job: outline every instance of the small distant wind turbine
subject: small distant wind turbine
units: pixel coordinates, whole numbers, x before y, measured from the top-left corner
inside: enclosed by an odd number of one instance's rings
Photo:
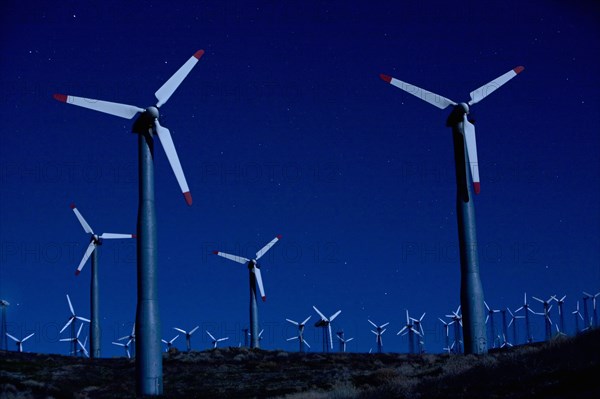
[[[112,342],[113,345],[119,346],[123,347],[128,358],[131,358],[131,354],[129,349],[130,345],[132,342],[132,340],[130,339],[124,344],[120,342]]]
[[[135,340],[136,342],[135,333],[135,321],[133,324],[131,333],[129,335],[118,338],[117,342],[118,341],[122,341],[126,340],[129,341],[128,344],[129,346],[129,342],[132,342],[134,344],[131,348],[134,354],[133,356],[135,356]]]
[[[102,243],[104,239],[115,239],[136,238],[135,234],[104,233],[100,235],[95,234],[90,226],[79,211],[73,202],[70,206],[85,232],[90,235],[90,242],[79,265],[74,274],[79,275],[90,256],[92,256],[91,265],[90,302],[91,314],[90,321],[90,346],[91,358],[96,358],[100,357],[100,352],[101,332],[99,310],[99,289],[98,270],[99,264],[98,257],[99,247]]]
[[[354,339],[353,337],[346,339],[344,337],[344,332],[342,331],[340,331],[335,334],[340,342],[340,351],[341,353],[345,353],[346,351],[347,343],[353,340]]]
[[[450,345],[449,336],[449,329],[450,325],[454,323],[454,320],[449,323],[445,322],[443,319],[439,318],[437,319],[444,325],[445,337],[445,347],[442,349],[450,353],[453,348],[454,344]]]
[[[20,340],[8,333],[5,334],[14,341],[16,342],[17,350],[19,352],[23,352],[23,343],[34,335],[36,334],[34,333],[33,333],[24,338]]]
[[[278,235],[260,250],[256,254],[256,258],[251,260],[241,256],[233,255],[218,251],[213,251],[213,253],[217,255],[241,264],[247,265],[249,271],[250,289],[250,326],[251,348],[260,348],[258,333],[258,308],[256,298],[256,287],[257,283],[263,302],[266,301],[266,297],[263,284],[260,267],[257,262],[261,257],[265,255],[276,242],[281,239],[281,235]]]
[[[71,342],[73,343],[72,352],[77,352],[77,346],[75,330],[76,329],[75,325],[75,321],[78,320],[85,322],[90,322],[90,320],[76,315],[74,308],[71,302],[68,293],[66,296],[71,314],[71,315],[66,323],[60,331],[59,334],[63,332],[71,324]]]
[[[422,336],[414,324],[414,319],[410,318],[408,310],[406,310],[406,325],[396,334],[398,335],[402,334],[402,336],[408,334],[408,339],[409,353],[414,355],[414,335]]]
[[[179,335],[177,335],[169,341],[162,339],[161,340],[166,346],[165,352],[169,352],[169,351],[173,345],[174,342],[177,338],[178,340]]]
[[[191,330],[192,331],[186,332],[185,330],[175,327],[174,328],[175,330],[185,334],[186,339],[187,351],[188,352],[192,351],[191,350],[191,335],[200,327],[198,326],[197,326]]]
[[[564,302],[566,298],[565,294],[561,299],[559,299],[555,296],[553,296],[553,298],[557,303],[558,310],[559,316],[559,323],[560,323],[558,327],[559,332],[563,334],[565,333],[564,316],[563,308]]]
[[[299,350],[300,352],[304,352],[304,345],[306,345],[310,349],[310,345],[306,341],[304,338],[304,330],[305,326],[308,321],[312,316],[308,316],[303,322],[299,323],[293,320],[289,319],[286,318],[286,321],[295,325],[298,327],[298,335],[294,337],[288,338],[287,341],[289,341],[297,339],[299,340]]]
[[[81,355],[82,358],[84,356],[89,358],[89,354],[86,348],[88,338],[86,335],[86,337],[81,345],[80,344],[81,348],[77,349],[76,355]]]
[[[316,323],[314,327],[323,328],[323,352],[328,352],[333,349],[332,333],[331,324],[336,317],[341,313],[340,309],[328,318],[313,305],[313,309],[317,312],[321,319]]]
[[[65,342],[71,342],[73,346],[73,351],[70,353],[76,356],[79,352],[78,344],[85,352],[87,356],[87,351],[82,343],[79,339],[79,337],[83,327],[83,323],[81,323],[76,335],[70,338],[60,339],[60,341]]]
[[[407,92],[443,110],[451,105],[455,107],[447,120],[446,125],[452,128],[453,133],[457,192],[457,212],[461,265],[461,301],[465,323],[464,339],[466,353],[484,354],[487,350],[485,326],[484,296],[479,272],[474,204],[472,200],[471,181],[476,194],[480,193],[480,184],[477,151],[474,121],[470,115],[470,106],[479,102],[520,73],[525,68],[518,66],[483,86],[471,92],[469,102],[459,104],[447,98],[383,74],[379,75],[382,80]]]
[[[213,336],[209,331],[206,331],[206,332],[210,337],[212,340],[213,349],[217,348],[218,343],[229,339],[229,337],[219,338],[218,339]]]
[[[188,206],[192,204],[192,197],[169,130],[159,123],[159,108],[166,103],[204,54],[204,50],[198,50],[154,93],[158,101],[155,105],[144,109],[136,106],[60,94],[55,94],[54,98],[58,101],[132,120],[136,114],[141,113],[133,126],[133,132],[138,134],[139,182],[138,223],[137,233],[138,289],[136,320],[137,332],[136,369],[136,388],[138,395],[162,395],[163,389],[162,354],[160,338],[160,318],[158,300],[157,242],[154,191],[154,144],[155,136],[159,138]]]
[[[6,310],[10,303],[2,298],[0,301],[1,320],[0,325],[0,350],[8,350],[8,343],[6,334],[7,332],[7,327]]]
[[[508,307],[507,309],[508,311],[511,316],[511,319],[508,325],[508,328],[510,328],[512,324],[513,336],[513,341],[516,346],[518,343],[518,336],[516,320],[525,318],[525,316],[516,316]]]
[[[584,318],[583,317],[580,312],[579,305],[579,301],[577,301],[576,308],[572,313],[574,316],[575,320],[575,324],[576,334],[578,334],[581,332],[579,324],[579,319],[580,319],[585,322]]]
[[[524,310],[524,314],[526,327],[526,341],[527,343],[531,343],[533,342],[533,338],[531,334],[530,329],[529,312],[530,312],[537,315],[538,313],[534,312],[530,307],[530,306],[527,301],[527,296],[525,292],[524,295],[524,305],[515,310],[515,314],[522,310]]]
[[[372,333],[376,335],[377,351],[377,353],[382,353],[383,344],[382,340],[382,336],[385,331],[386,331],[385,327],[390,324],[389,323],[389,322],[384,323],[384,324],[379,326],[368,319],[368,322],[375,327],[375,331],[371,330]]]
[[[597,302],[596,297],[600,296],[600,292],[597,293],[593,295],[586,292],[583,294],[592,299],[593,315],[593,316],[590,321],[590,326],[593,326],[593,328],[597,328],[598,326]],[[586,304],[586,308],[587,310],[587,306]]]
[[[455,349],[456,353],[462,353],[462,345],[463,341],[462,336],[462,314],[460,313],[461,305],[459,305],[456,311],[452,311],[452,315],[446,315],[446,317],[451,318],[453,323],[454,325],[454,340],[453,346],[457,348]]]
[[[507,308],[506,308],[501,310],[502,329],[503,343],[501,347],[505,347],[508,342],[508,326],[506,314],[509,309]]]
[[[425,353],[425,344],[424,340],[425,338],[425,334],[424,330],[422,326],[422,321],[426,314],[425,311],[419,319],[413,318],[411,316],[411,320],[413,321],[415,329],[421,333],[421,334],[418,340],[419,348],[419,353]]]
[[[550,317],[550,312],[552,308],[552,305],[550,305],[550,301],[554,300],[554,296],[552,296],[547,300],[543,300],[536,297],[532,296],[533,299],[543,304],[543,309],[544,309],[543,313],[545,324],[545,340],[547,341],[551,339],[552,335],[552,321]]]
[[[486,325],[490,320],[490,337],[488,341],[492,348],[496,348],[497,344],[496,339],[496,332],[494,320],[494,314],[500,312],[500,310],[495,309],[491,309],[485,301],[484,300],[484,304],[487,310],[487,315],[485,321]]]

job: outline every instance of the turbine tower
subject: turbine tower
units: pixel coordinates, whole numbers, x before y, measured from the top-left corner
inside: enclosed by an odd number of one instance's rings
[[[90,341],[90,358],[100,358],[100,352],[101,332],[99,310],[99,293],[98,270],[99,265],[98,258],[99,247],[102,243],[104,239],[116,239],[135,238],[135,234],[126,234],[104,233],[100,235],[95,234],[90,226],[79,211],[73,202],[70,206],[85,232],[90,235],[90,243],[87,248],[82,259],[75,272],[78,276],[91,255],[91,265],[90,302],[91,315],[90,320],[90,331],[89,335]]]
[[[159,108],[164,105],[204,54],[204,50],[199,50],[154,93],[158,101],[155,106],[146,108],[61,94],[55,94],[54,98],[59,101],[131,120],[138,113],[142,113],[133,124],[133,132],[138,134],[139,195],[137,227],[137,282],[136,337],[136,391],[139,396],[162,396],[163,384],[160,316],[158,302],[157,238],[154,193],[154,137],[158,137],[160,141],[186,201],[188,205],[192,205],[192,198],[169,130],[159,123]]]
[[[6,310],[10,303],[4,299],[0,299],[0,310],[1,314],[0,331],[0,350],[8,350],[7,331],[7,327]]]
[[[256,254],[256,258],[251,260],[243,257],[229,254],[218,251],[212,252],[215,254],[238,263],[247,265],[249,272],[250,298],[250,326],[251,348],[260,348],[258,329],[258,309],[256,295],[256,287],[257,283],[263,302],[266,301],[266,297],[262,280],[260,267],[257,262],[261,257],[265,255],[276,242],[281,239],[281,235],[278,235],[260,250]]]
[[[593,296],[585,292],[583,292],[583,307],[584,315],[583,313],[584,322],[584,326],[583,331],[584,331],[588,330],[591,326],[593,320],[589,317],[587,301],[592,298],[593,298]]]
[[[175,327],[174,328],[175,330],[185,334],[186,340],[187,352],[190,352],[191,350],[191,335],[200,327],[198,326],[197,326],[191,330],[192,331],[186,332],[185,330]]]
[[[16,342],[17,350],[19,352],[23,352],[23,343],[34,335],[36,334],[34,333],[33,333],[24,338],[19,340],[19,339],[8,333],[5,334],[14,341]]]
[[[71,352],[76,353],[77,349],[77,344],[76,339],[78,335],[75,334],[76,327],[75,325],[76,319],[81,321],[90,323],[90,320],[76,315],[74,308],[71,302],[68,293],[66,296],[71,314],[71,315],[64,326],[59,332],[59,334],[63,332],[70,324],[71,326],[71,339],[68,341],[72,342],[73,347]],[[80,329],[81,331],[81,326]]]
[[[471,106],[479,102],[521,72],[524,68],[519,66],[470,93],[471,100],[467,103],[460,104],[436,94],[383,74],[380,75],[381,79],[441,109],[454,105],[453,110],[447,120],[446,125],[452,128],[453,136],[457,193],[457,212],[461,270],[461,301],[465,326],[464,331],[465,353],[482,354],[487,353],[487,344],[485,323],[484,296],[479,271],[474,205],[471,185],[471,180],[476,194],[480,193],[480,184],[475,133],[475,127],[472,120],[469,116]]]
[[[331,322],[342,312],[339,310],[328,318],[313,305],[313,309],[317,312],[321,319],[316,323],[314,327],[323,328],[323,352],[328,352],[333,349]]]
[[[390,324],[389,323],[389,322],[384,323],[384,324],[379,326],[371,321],[372,320],[368,320],[369,323],[375,327],[375,331],[371,330],[372,333],[375,334],[376,338],[377,348],[377,353],[382,353],[383,346],[382,337],[383,333],[386,331],[385,327]]]
[[[304,330],[305,326],[308,321],[312,316],[308,316],[303,322],[299,323],[293,320],[289,319],[286,318],[286,321],[290,322],[298,327],[298,335],[294,337],[288,338],[287,341],[292,341],[290,340],[298,339],[299,341],[299,350],[300,352],[304,352],[304,345],[306,345],[310,349],[310,345],[306,341],[304,338]]]

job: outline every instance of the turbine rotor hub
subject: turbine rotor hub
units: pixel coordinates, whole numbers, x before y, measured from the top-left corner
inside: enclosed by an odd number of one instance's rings
[[[160,114],[158,108],[154,106],[153,106],[146,108],[146,112],[154,119],[158,119]]]

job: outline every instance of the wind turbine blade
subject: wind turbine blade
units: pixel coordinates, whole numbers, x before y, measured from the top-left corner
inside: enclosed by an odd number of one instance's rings
[[[187,204],[190,206],[192,205],[192,197],[179,159],[170,133],[169,129],[160,125],[158,119],[154,120],[156,131],[169,162],[177,180]]]
[[[321,313],[313,304],[313,309],[317,312],[323,321],[330,321],[322,314],[324,313]]]
[[[136,235],[132,234],[127,234],[109,233],[104,233],[98,237],[105,239],[121,239],[136,238]]]
[[[544,303],[544,301],[534,296],[532,296],[533,299],[541,303]]]
[[[384,324],[379,328],[384,328],[391,323],[388,322]]]
[[[299,339],[299,336],[295,336],[297,337],[294,337],[286,339],[286,341],[291,341],[292,340]]]
[[[229,254],[218,251],[213,251],[214,254],[228,259],[241,264],[247,264],[250,260],[246,258],[240,256],[234,255]]]
[[[301,325],[305,325],[312,316],[308,316],[301,324]]]
[[[368,322],[374,326],[376,329],[378,326],[370,320],[368,318]]]
[[[174,330],[178,331],[184,334],[187,334],[187,332],[179,328],[175,327],[174,326]]]
[[[90,320],[79,316],[76,316],[76,319],[90,323]]]
[[[332,333],[331,324],[328,324],[329,340],[331,349],[333,349]]]
[[[348,339],[345,341],[347,343],[353,340],[354,338],[353,337]]]
[[[76,338],[78,338],[80,334],[83,327],[83,324],[81,324],[76,335]]]
[[[70,206],[83,228],[86,233],[90,234],[94,234],[93,230],[92,229],[83,217],[81,213],[79,212],[74,203],[73,202]]]
[[[260,268],[259,268],[255,266],[253,269],[253,271],[256,277],[256,279],[258,286],[263,302],[266,301],[266,296],[264,290],[262,278]]]
[[[451,100],[439,95],[402,81],[384,74],[380,74],[380,78],[386,82],[401,89],[408,93],[441,109],[444,109],[450,105],[456,105],[456,103]]]
[[[480,194],[480,181],[478,165],[478,160],[477,151],[475,130],[475,126],[468,120],[466,112],[463,118],[463,128],[467,151],[468,160],[470,165],[475,194]]]
[[[396,334],[399,335],[407,329],[407,326],[405,326]]]
[[[96,246],[95,241],[91,241],[86,250],[82,259],[75,272],[75,275],[79,275],[84,266],[94,250],[95,250]]]
[[[173,343],[177,338],[178,340],[179,335],[175,336],[171,341],[168,342]]]
[[[509,71],[497,78],[475,90],[470,93],[471,100],[467,104],[471,105],[475,104],[482,100],[503,85],[513,78],[518,74],[524,70],[524,66],[518,66],[513,69]]]
[[[92,99],[61,94],[54,94],[53,98],[58,101],[109,114],[127,119],[131,119],[139,112],[143,112],[146,110],[135,106],[124,104]]]
[[[14,341],[17,342],[19,342],[19,340],[15,337],[11,335],[8,333],[5,334]]]
[[[299,326],[299,323],[290,319],[285,318],[287,319],[285,320],[297,326]]]
[[[274,245],[277,241],[281,239],[281,235],[278,235],[271,241],[267,244],[261,249],[256,253],[256,260],[258,260]]]
[[[310,346],[306,340],[304,338],[303,341],[304,345],[305,343],[310,349]]]
[[[199,50],[183,64],[175,74],[170,77],[168,81],[163,84],[155,93],[158,102],[155,106],[159,107],[166,103],[171,96],[186,77],[190,72],[204,53],[204,50]]]
[[[59,334],[63,332],[72,322],[74,318],[72,317],[70,317],[67,322],[59,332]]]
[[[200,326],[197,326],[189,332],[190,337],[199,327]]]
[[[337,312],[332,315],[329,319],[330,323],[331,322],[341,313],[341,310],[338,310]]]
[[[221,342],[229,339],[229,337],[225,337],[223,338],[219,338],[217,341],[217,342]]]
[[[72,315],[75,315],[74,309],[70,300],[70,298],[68,294],[66,295],[69,307]]]
[[[206,331],[206,332],[210,337],[213,341],[217,340],[215,338],[210,332]]]

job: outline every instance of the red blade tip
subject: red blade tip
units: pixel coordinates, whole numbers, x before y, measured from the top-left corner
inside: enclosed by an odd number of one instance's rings
[[[137,238],[137,235],[136,234],[132,234],[131,237],[132,238]]]
[[[388,83],[391,83],[391,79],[393,79],[389,76],[384,74],[381,74],[379,75],[381,79]]]
[[[266,296],[262,296],[262,298],[263,302],[266,302]]]
[[[474,185],[474,190],[476,194],[479,194],[480,192],[480,182],[475,182],[473,183]]]
[[[185,200],[189,207],[190,206],[192,205],[192,197],[190,192],[189,191],[184,193],[183,192]]]
[[[519,66],[513,69],[513,71],[517,74],[521,73],[525,68],[523,66]]]
[[[71,209],[75,209],[76,207],[77,206],[73,203],[71,203],[70,206]]]
[[[67,97],[69,96],[62,94],[54,94],[53,97],[58,101],[63,102],[67,102]]]
[[[198,50],[193,56],[197,59],[199,60],[203,55],[204,54],[204,50]]]
[[[277,238],[280,239],[283,237],[281,235],[277,235]]]
[[[218,255],[219,253],[219,251],[215,251],[217,250],[213,251],[213,254]]]
[[[80,270],[76,270],[75,273],[76,277],[77,276],[79,275],[81,271]]]

